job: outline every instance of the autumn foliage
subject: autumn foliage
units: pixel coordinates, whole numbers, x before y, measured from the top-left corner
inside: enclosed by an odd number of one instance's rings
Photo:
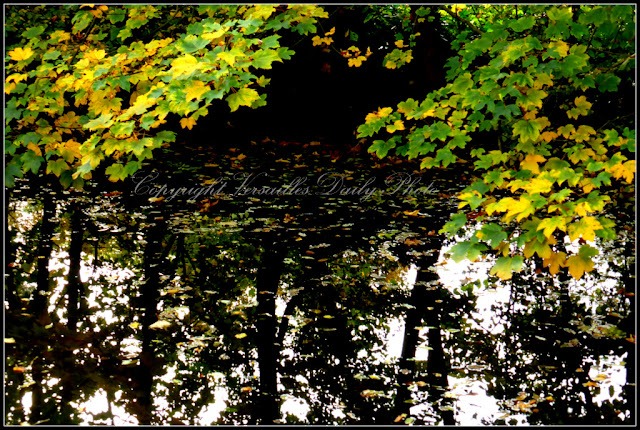
[[[453,44],[459,51],[447,63],[448,85],[417,100],[411,98],[398,104],[396,108],[386,107],[368,115],[359,129],[359,137],[375,137],[369,150],[382,158],[391,152],[411,158],[421,158],[421,168],[452,168],[458,163],[473,163],[477,177],[460,195],[459,211],[442,230],[452,236],[466,232],[466,239],[453,247],[451,254],[454,260],[474,260],[487,252],[497,257],[491,272],[505,280],[524,268],[524,261],[537,257],[552,275],[565,267],[576,280],[592,269],[598,250],[592,246],[594,239],[611,240],[616,239],[615,220],[617,211],[633,203],[635,167],[634,79],[635,61],[635,12],[633,6],[534,6],[502,9],[486,6],[461,7],[457,11],[443,10],[443,16],[464,28]]]
[[[475,6],[397,8],[403,33],[387,43],[382,66],[393,70],[411,63],[419,33],[410,26],[425,20],[443,22],[456,54],[447,61],[447,84],[440,89],[370,113],[358,130],[359,138],[372,138],[369,151],[382,158],[392,154],[420,160],[421,168],[454,168],[460,162],[474,165],[475,179],[459,196],[459,210],[442,232],[466,237],[450,251],[454,260],[475,259],[488,252],[497,258],[491,273],[507,280],[528,261],[536,258],[553,276],[565,267],[575,279],[594,268],[595,240],[616,240],[616,208],[633,205],[635,170],[635,11],[632,5],[574,6]],[[190,129],[213,111],[217,100],[224,100],[232,113],[241,107],[256,108],[265,105],[269,78],[261,74],[275,63],[289,60],[295,51],[279,44],[283,32],[309,36],[308,49],[331,49],[350,67],[361,67],[376,50],[345,28],[318,29],[315,24],[329,15],[320,7],[312,5],[96,6],[12,6],[7,13],[7,32],[5,130],[6,186],[28,173],[55,175],[63,186],[81,188],[98,168],[114,183],[133,174],[159,149],[174,142],[177,133],[164,127],[172,115],[183,129]],[[374,17],[391,29],[389,8],[368,7],[366,19]],[[337,36],[354,42],[348,46],[333,46]]]

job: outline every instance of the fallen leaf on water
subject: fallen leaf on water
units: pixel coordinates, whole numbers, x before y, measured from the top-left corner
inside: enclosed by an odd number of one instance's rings
[[[171,326],[172,324],[168,321],[163,320],[159,320],[149,326],[149,329],[156,330],[165,330]]]
[[[404,413],[395,418],[394,422],[396,422],[396,423],[401,421],[407,417],[407,415],[408,414]]]
[[[241,339],[247,337],[247,334],[245,333],[238,333],[240,334],[236,334],[235,336],[237,339]]]

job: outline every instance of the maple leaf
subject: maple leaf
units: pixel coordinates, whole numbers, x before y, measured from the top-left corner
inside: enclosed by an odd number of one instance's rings
[[[539,122],[535,120],[520,120],[514,124],[513,129],[513,136],[519,135],[522,143],[525,143],[529,141],[534,142],[539,138],[540,132],[542,128]]]
[[[536,230],[544,230],[543,233],[547,238],[550,238],[555,230],[558,229],[562,231],[566,231],[566,223],[568,218],[561,216],[554,216],[554,217],[543,219],[538,225]]]
[[[260,98],[259,94],[256,90],[249,88],[242,88],[235,93],[229,95],[226,99],[230,107],[231,112],[235,111],[241,106],[251,106],[252,103]]]
[[[540,171],[538,163],[546,161],[546,158],[540,155],[528,154],[525,158],[520,164],[521,169],[529,170],[533,173],[536,174],[540,173]]]
[[[184,118],[180,120],[181,127],[184,129],[184,128],[188,128],[190,131],[196,123],[196,120],[192,118]]]
[[[258,51],[252,56],[253,60],[253,66],[257,68],[268,69],[272,69],[272,62],[276,61],[283,62],[276,51],[272,49],[267,49]]]
[[[396,131],[397,130],[405,130],[404,123],[402,120],[397,120],[393,124],[386,127],[387,131],[387,132],[392,133]]]
[[[490,275],[497,275],[500,279],[505,280],[511,279],[513,272],[518,272],[522,270],[523,262],[523,258],[520,256],[516,256],[512,257],[500,257],[490,271]]]
[[[360,67],[362,63],[362,62],[366,60],[366,57],[364,56],[359,56],[357,57],[348,59],[348,66],[351,67]]]
[[[404,242],[405,245],[409,246],[413,246],[418,245],[423,243],[420,240],[416,239],[411,239],[407,238]]]
[[[19,47],[9,52],[9,56],[15,61],[21,61],[25,60],[29,58],[33,55],[33,51],[30,47],[24,48]]]
[[[582,236],[583,239],[587,241],[593,241],[595,238],[595,231],[603,229],[602,225],[600,223],[596,218],[592,217],[583,217],[577,222],[570,224],[568,228],[568,231],[571,241],[573,241],[579,237]]]
[[[583,245],[580,249],[577,255],[570,256],[564,263],[563,266],[567,268],[574,279],[580,279],[584,273],[593,270],[594,264],[593,260],[591,258],[599,253],[598,250],[588,245]]]
[[[575,133],[575,128],[573,124],[567,124],[567,125],[559,127],[557,130],[558,134],[562,135],[563,137],[568,138],[574,133]]]
[[[546,179],[538,178],[533,178],[525,184],[522,188],[532,194],[539,193],[543,194],[551,191],[553,184],[554,183]]]
[[[569,46],[566,42],[562,41],[555,41],[550,43],[549,42],[548,48],[554,50],[559,54],[561,58],[568,56]]]
[[[522,195],[519,200],[512,199],[511,203],[508,207],[507,213],[505,216],[506,221],[513,218],[513,217],[517,216],[517,222],[533,213],[535,209],[532,205],[530,200],[529,200]]]
[[[100,114],[105,114],[109,113],[113,111],[118,111],[121,109],[122,99],[117,97],[111,98],[107,97],[103,97],[94,101],[91,106],[95,113]]]
[[[190,74],[200,69],[203,65],[193,56],[187,53],[187,55],[177,58],[171,62],[172,69],[168,72],[173,76],[178,77],[182,75]],[[220,56],[225,53],[221,53]]]
[[[98,129],[105,128],[109,128],[114,122],[111,114],[103,114],[95,119],[88,122],[83,127],[92,131]]]
[[[548,258],[543,259],[543,267],[549,267],[549,274],[554,275],[559,271],[560,267],[565,267],[564,265],[566,257],[566,253],[562,252],[552,252]]]
[[[634,177],[636,165],[636,160],[631,160],[624,163],[619,163],[615,165],[608,169],[608,173],[609,172],[613,174],[614,178],[618,179],[622,177],[629,183],[632,183]]]
[[[204,94],[210,90],[210,86],[205,86],[204,82],[200,81],[195,81],[188,86],[186,90],[186,100],[189,101],[196,99],[200,99]]]
[[[569,118],[577,119],[580,115],[587,116],[588,112],[592,105],[592,103],[588,102],[585,96],[580,96],[575,98],[574,102],[576,107],[571,109],[566,113]]]
[[[530,258],[534,253],[537,253],[539,257],[543,258],[543,259],[551,257],[552,251],[548,242],[544,239],[541,243],[536,237],[534,239],[526,243],[524,249],[524,254],[526,258]]]
[[[558,133],[551,131],[546,131],[541,134],[541,138],[546,142],[550,142],[555,139],[559,136]]]
[[[596,134],[596,132],[593,128],[593,127],[586,125],[580,125],[577,130],[572,136],[573,139],[577,142],[581,142],[589,139],[589,135]]]
[[[106,55],[106,51],[102,50],[93,49],[93,50],[85,52],[84,54],[84,58],[89,60],[93,60],[97,61],[103,59]]]
[[[503,231],[502,227],[495,223],[490,223],[483,226],[481,230],[476,233],[476,236],[480,239],[489,242],[492,248],[495,249],[507,238],[507,233]]]

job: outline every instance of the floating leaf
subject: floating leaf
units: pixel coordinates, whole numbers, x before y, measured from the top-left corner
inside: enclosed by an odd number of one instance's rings
[[[171,327],[172,323],[168,321],[164,320],[159,320],[149,326],[149,329],[156,330],[165,330]]]

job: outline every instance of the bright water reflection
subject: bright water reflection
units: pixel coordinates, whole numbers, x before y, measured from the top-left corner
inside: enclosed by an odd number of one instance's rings
[[[489,276],[488,261],[454,263],[444,258],[449,248],[427,238],[430,226],[390,216],[384,230],[368,230],[349,214],[319,223],[298,224],[314,207],[253,218],[229,209],[230,215],[210,217],[200,214],[151,213],[116,211],[115,215],[94,208],[116,207],[104,201],[84,211],[84,224],[94,229],[86,235],[80,255],[79,274],[84,289],[80,307],[83,313],[75,327],[69,327],[71,252],[70,212],[62,214],[48,266],[53,282],[48,296],[47,316],[35,325],[27,305],[37,285],[32,260],[36,257],[30,244],[38,239],[38,204],[28,202],[13,205],[17,259],[26,266],[21,285],[23,308],[12,310],[8,354],[8,418],[13,424],[28,421],[38,403],[41,418],[56,423],[128,425],[135,424],[252,424],[258,422],[265,391],[271,389],[277,394],[275,422],[317,424],[445,424],[451,419],[457,425],[583,423],[587,420],[618,423],[630,419],[628,342],[618,324],[629,315],[631,297],[620,293],[629,257],[624,250],[603,249],[593,273],[583,281],[557,281],[536,273],[532,266],[507,282]],[[419,282],[420,262],[433,251],[437,279]],[[274,285],[260,284],[271,270],[281,270]],[[388,213],[403,214],[403,202],[394,205]],[[263,381],[269,376],[268,368],[275,374],[271,388]],[[42,406],[42,397],[48,398],[51,411]],[[72,408],[63,411],[63,398]],[[272,297],[272,309],[263,305]],[[272,238],[283,241],[279,249]]]

